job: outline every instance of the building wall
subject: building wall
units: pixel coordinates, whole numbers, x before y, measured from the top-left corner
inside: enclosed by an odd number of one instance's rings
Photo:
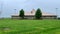
[[[44,16],[41,18],[46,19],[56,19],[58,17],[56,16]]]
[[[56,16],[42,16],[42,19],[56,19],[58,17]],[[32,19],[36,17],[34,16],[26,16],[23,18],[28,19]],[[21,17],[17,16],[12,16],[12,19],[21,19]]]

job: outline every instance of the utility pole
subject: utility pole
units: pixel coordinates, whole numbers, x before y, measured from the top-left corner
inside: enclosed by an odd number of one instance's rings
[[[57,15],[56,19],[58,19],[58,15],[57,11],[58,13],[58,8],[54,8],[56,9],[56,17]]]
[[[3,10],[3,2],[1,0],[1,8],[0,13],[0,17],[1,19],[1,15]]]
[[[15,13],[16,15],[16,9],[14,9]]]

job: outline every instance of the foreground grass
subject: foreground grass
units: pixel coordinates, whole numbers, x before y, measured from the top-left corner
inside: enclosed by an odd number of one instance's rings
[[[60,20],[17,20],[7,19],[3,19],[1,20],[0,21],[0,34],[60,34]],[[4,27],[6,28],[10,28],[7,30],[5,30]]]

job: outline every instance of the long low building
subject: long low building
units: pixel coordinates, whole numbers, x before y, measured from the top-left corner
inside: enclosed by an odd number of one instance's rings
[[[42,18],[45,19],[56,19],[58,17],[54,14],[42,12]],[[35,18],[35,12],[36,12],[33,8],[33,10],[29,12],[25,12],[25,15],[24,13],[25,16],[23,17],[27,19],[31,19]],[[19,14],[15,14],[11,15],[11,18],[14,19],[19,19],[19,17],[20,19]]]

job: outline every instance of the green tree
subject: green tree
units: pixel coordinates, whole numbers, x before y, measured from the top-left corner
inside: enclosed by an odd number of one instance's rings
[[[40,9],[38,8],[35,14],[35,18],[37,19],[41,19],[42,15],[42,13]]]
[[[19,14],[19,18],[20,16],[23,20],[24,16],[24,11],[25,10],[21,9]]]

